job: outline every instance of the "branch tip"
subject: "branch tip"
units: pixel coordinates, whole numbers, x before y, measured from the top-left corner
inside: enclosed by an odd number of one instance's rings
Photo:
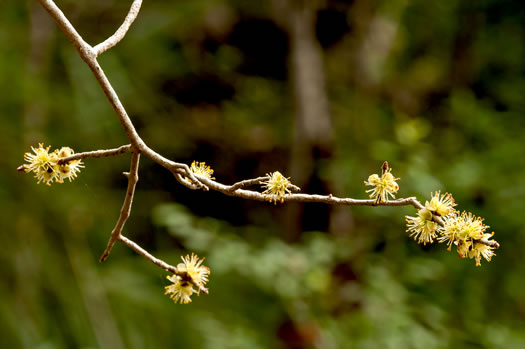
[[[125,224],[130,215],[132,205],[133,201],[136,184],[138,181],[138,171],[140,156],[140,152],[133,152],[130,166],[130,170],[127,177],[128,179],[128,184],[125,197],[120,213],[119,217],[115,226],[111,233],[107,246],[100,259],[100,262],[104,262],[109,255],[116,241],[122,236],[121,234]]]

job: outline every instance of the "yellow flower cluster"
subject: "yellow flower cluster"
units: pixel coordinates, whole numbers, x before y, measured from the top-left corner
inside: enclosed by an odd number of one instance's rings
[[[374,187],[371,189],[365,191],[370,194],[369,197],[374,200],[378,203],[383,203],[388,201],[388,195],[395,199],[395,194],[399,191],[399,186],[396,181],[400,178],[395,178],[392,174],[387,162],[385,162],[383,166],[383,172],[380,178],[377,174],[373,174],[368,177],[368,181],[364,181],[365,185]]]
[[[483,219],[475,216],[471,213],[463,212],[460,215],[457,211],[443,219],[445,224],[439,242],[447,242],[449,251],[453,242],[457,247],[457,252],[461,258],[474,258],[477,266],[481,266],[481,256],[490,262],[491,257],[495,255],[493,247],[477,242],[482,239],[489,240],[493,235],[493,233],[484,233],[490,226],[483,224]]]
[[[180,304],[186,304],[192,301],[191,296],[195,293],[199,294],[201,289],[208,281],[208,277],[210,273],[210,269],[202,264],[204,259],[199,260],[198,256],[192,253],[191,257],[187,255],[181,258],[184,262],[177,265],[177,270],[180,274],[175,274],[166,278],[174,284],[165,287],[165,294],[170,294],[170,298],[174,300],[175,303],[180,301]],[[197,290],[194,289],[195,286]]]
[[[194,173],[201,176],[211,179],[216,179],[211,175],[215,172],[214,171],[211,167],[206,165],[205,162],[201,162],[193,161],[190,167],[190,170]]]
[[[436,233],[439,228],[439,224],[438,224],[432,220],[432,213],[428,209],[424,208],[418,211],[418,215],[415,217],[406,216],[407,224],[407,231],[410,237],[414,237],[414,240],[418,239],[418,243],[422,243],[424,245],[433,243],[433,242],[436,237]]]
[[[31,147],[34,153],[24,153],[24,160],[29,163],[23,165],[23,169],[26,173],[33,172],[38,180],[38,183],[43,182],[47,185],[51,185],[54,181],[58,183],[63,183],[65,178],[71,181],[76,178],[77,174],[84,166],[81,160],[74,160],[59,164],[59,160],[74,154],[74,150],[68,147],[63,147],[50,152],[51,146],[45,147],[41,142],[37,148]]]
[[[456,205],[452,195],[448,193],[442,195],[439,191],[432,194],[431,192],[431,200],[425,203],[425,207],[419,210],[417,217],[406,216],[407,224],[407,231],[411,234],[408,236],[412,237],[420,243],[427,244],[427,243],[431,244],[437,236],[438,231],[441,231],[442,227],[432,218],[435,216],[443,217],[455,212],[454,207]]]
[[[207,178],[214,180],[215,180],[215,177],[212,177],[214,170],[204,162],[198,162],[194,160],[191,165],[190,169],[194,174]],[[185,176],[185,180],[191,183],[191,180]]]
[[[452,244],[456,245],[460,258],[474,258],[477,266],[481,266],[481,257],[485,258],[489,262],[494,254],[494,247],[478,242],[481,240],[488,240],[493,234],[488,234],[484,232],[490,227],[483,224],[483,219],[475,216],[471,213],[463,212],[461,213],[453,208],[457,205],[450,193],[442,194],[439,191],[431,194],[431,200],[425,203],[425,207],[419,210],[416,217],[406,216],[407,232],[416,240],[424,245],[432,243],[436,240],[441,243],[446,242],[450,251]],[[443,225],[437,223],[440,220]]]
[[[266,174],[270,178],[266,181],[261,183],[266,190],[262,194],[266,195],[266,199],[271,202],[273,201],[276,205],[279,200],[280,204],[284,202],[284,196],[291,193],[289,187],[291,183],[288,178],[284,177],[280,172],[276,171],[277,172]]]

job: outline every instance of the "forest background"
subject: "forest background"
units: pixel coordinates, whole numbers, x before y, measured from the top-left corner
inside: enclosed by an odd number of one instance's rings
[[[415,215],[413,207],[335,207],[313,204],[276,205],[233,198],[214,192],[192,191],[176,182],[169,172],[144,157],[141,165],[135,203],[124,233],[170,264],[178,264],[180,256],[195,251],[211,269],[208,295],[200,295],[187,305],[174,304],[163,292],[167,274],[120,244],[104,264],[97,263],[118,215],[125,190],[129,154],[107,159],[85,159],[86,166],[73,183],[43,185],[16,171],[31,145],[71,146],[76,152],[115,147],[129,142],[92,74],[67,39],[37,1],[0,0],[0,150],[0,240],[0,346],[5,348],[426,348],[525,348],[525,272],[521,258],[525,235],[525,144],[525,5],[520,1],[329,0],[323,1],[249,1],[233,0],[145,1],[137,19],[122,42],[99,59],[146,144],[171,159],[183,162],[204,161],[213,167],[217,179],[226,184],[278,170],[307,192],[366,199],[364,181],[388,159],[400,186],[398,197],[417,196],[423,203],[435,189],[452,193],[461,208],[483,217],[502,246],[490,263],[459,259],[442,245],[419,246],[405,234],[405,215]],[[95,44],[107,38],[122,22],[131,0],[60,1],[59,5],[87,42]],[[314,59],[300,60],[297,35],[303,35]],[[308,31],[294,32],[290,23],[299,18]],[[300,99],[301,89],[312,89],[314,98]],[[301,72],[318,72],[312,77],[301,80]]]

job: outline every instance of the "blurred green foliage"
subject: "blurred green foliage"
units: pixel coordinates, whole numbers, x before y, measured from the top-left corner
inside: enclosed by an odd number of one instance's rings
[[[434,189],[453,193],[460,208],[484,217],[502,246],[492,261],[477,269],[472,260],[461,260],[442,246],[419,247],[405,235],[404,214],[415,214],[412,208],[344,208],[345,228],[332,230],[330,220],[338,211],[330,209],[327,216],[311,205],[316,228],[304,223],[304,233],[294,243],[286,240],[284,207],[231,198],[212,192],[192,192],[176,183],[170,173],[143,158],[135,203],[124,233],[170,264],[178,264],[179,256],[196,251],[211,269],[210,294],[196,297],[190,305],[175,305],[163,292],[166,273],[118,244],[105,264],[96,262],[116,221],[125,189],[129,155],[89,161],[75,182],[47,187],[16,171],[29,147],[40,142],[84,151],[118,146],[128,142],[115,115],[86,65],[36,1],[4,0],[0,14],[0,89],[0,146],[5,156],[0,157],[0,214],[2,247],[0,251],[0,348],[311,348],[525,348],[525,274],[520,257],[525,235],[524,133],[525,129],[525,7],[521,1],[501,0],[428,2],[421,0],[387,1],[325,1],[319,10],[316,31],[323,53],[334,134],[333,154],[319,164],[316,176],[337,186],[334,195],[365,198],[363,181],[386,160],[401,179],[399,197],[416,196],[424,201]],[[229,183],[278,170],[285,174],[290,161],[294,119],[293,90],[288,66],[289,38],[273,17],[271,1],[145,1],[138,19],[122,42],[99,59],[146,143],[175,161],[205,161],[213,167],[218,181]],[[119,27],[131,1],[61,1],[57,2],[89,43],[98,43]],[[390,38],[379,45],[371,27]]]

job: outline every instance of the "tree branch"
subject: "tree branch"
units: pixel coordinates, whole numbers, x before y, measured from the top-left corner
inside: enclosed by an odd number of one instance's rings
[[[130,215],[131,207],[133,200],[135,188],[138,181],[138,170],[140,155],[141,154],[137,152],[133,152],[130,168],[130,171],[128,175],[128,184],[124,202],[120,211],[120,215],[114,228],[112,231],[106,248],[100,259],[100,262],[104,262],[107,258],[112,248],[119,237],[126,222]]]
[[[58,160],[58,164],[66,163],[70,161],[87,158],[96,158],[109,157],[119,155],[124,153],[133,151],[132,145],[128,144],[129,145],[124,145],[117,148],[91,151],[79,153],[76,153],[72,155]]]
[[[121,124],[124,129],[131,144],[112,149],[80,153],[61,159],[59,163],[90,157],[104,157],[117,155],[126,152],[132,152],[132,156],[126,194],[117,222],[112,232],[106,248],[100,259],[101,262],[105,261],[116,241],[120,241],[161,268],[180,276],[185,276],[184,272],[178,272],[176,268],[153,256],[138,245],[122,235],[122,230],[130,214],[135,189],[138,179],[139,154],[143,154],[170,171],[180,183],[191,189],[211,189],[230,196],[259,201],[268,201],[272,197],[253,190],[243,189],[249,186],[260,184],[270,178],[267,176],[241,181],[229,186],[199,175],[194,174],[186,164],[175,162],[164,157],[148,147],[138,134],[132,121],[114,89],[97,60],[97,56],[113,47],[123,39],[140,10],[142,0],[134,0],[127,15],[122,24],[112,36],[94,47],[85,42],[63,13],[52,0],[38,0],[77,49],[80,56],[90,68],[118,117]],[[381,202],[348,198],[339,198],[332,195],[320,195],[298,194],[285,194],[282,202],[297,202],[324,203],[334,205],[359,206],[412,206],[419,210],[424,207],[415,197],[403,198],[391,201]],[[499,245],[496,241],[482,239],[475,241],[498,249]],[[295,192],[300,191],[299,187],[290,184],[290,190]],[[439,217],[435,217],[436,221],[443,225],[443,221]],[[201,286],[200,290],[207,293],[207,289]]]
[[[336,197],[331,194],[327,195],[305,194],[288,194],[283,197],[283,202],[323,203],[333,205],[356,206],[412,206],[418,210],[424,208],[424,205],[419,202],[416,197],[401,198],[394,200],[383,202],[378,202],[369,198],[368,200],[348,198],[342,198]],[[230,186],[222,184],[205,177],[197,176],[199,180],[205,184],[211,189],[223,193],[227,195],[251,200],[262,201],[268,201],[269,196],[256,191],[239,189],[231,189],[238,187],[240,183],[252,183],[255,179],[242,181]],[[476,240],[476,242],[498,249],[500,245],[497,241],[492,241],[484,239]],[[443,226],[444,224],[440,217],[434,216],[433,219],[439,224]],[[268,177],[259,177],[258,179]]]
[[[113,47],[123,39],[132,24],[136,18],[141,8],[142,0],[134,0],[126,17],[124,21],[114,34],[107,39],[103,42],[97,45],[93,49],[96,56],[98,56]]]
[[[243,180],[236,183],[230,186],[228,190],[231,192],[237,191],[235,190],[240,189],[250,186],[255,185],[257,185],[269,179],[271,177],[267,176],[262,176],[264,177],[258,177],[253,179]]]
[[[176,275],[178,272],[177,268],[167,263],[162,260],[155,257],[148,252],[137,244],[131,240],[122,235],[118,236],[118,240],[136,252],[150,261],[154,264],[167,271]]]
[[[475,240],[479,243],[492,247],[496,249],[498,249],[500,246],[498,242],[494,240],[490,240],[483,239],[479,240]]]
[[[206,185],[202,183],[198,177],[191,171],[189,166],[185,164],[181,163],[171,162],[173,163],[165,167],[176,177],[177,181],[187,187],[194,190],[198,189],[202,189],[208,192],[209,188]],[[189,181],[182,177],[182,175],[187,177],[192,181]]]
[[[122,235],[118,236],[118,240],[140,255],[144,257],[154,264],[167,271],[174,274],[183,277],[187,277],[186,272],[178,272],[177,268],[167,263],[160,259],[155,257],[148,252],[137,244],[131,240]],[[208,294],[208,289],[202,286],[196,285],[200,290],[206,294]]]
[[[358,206],[413,206],[418,209],[424,206],[414,197],[406,198],[383,202],[379,202],[371,199],[366,200],[347,198],[339,198],[332,195],[298,194],[288,194],[283,197],[283,202],[296,202],[319,203],[323,203],[335,205]],[[202,176],[196,175],[197,178],[211,189],[225,194],[229,196],[233,196],[258,201],[268,201],[268,196],[256,191],[251,190],[237,189],[246,183],[255,184],[252,182],[257,180],[257,185],[261,180],[269,177],[263,177],[242,181],[229,186]]]

